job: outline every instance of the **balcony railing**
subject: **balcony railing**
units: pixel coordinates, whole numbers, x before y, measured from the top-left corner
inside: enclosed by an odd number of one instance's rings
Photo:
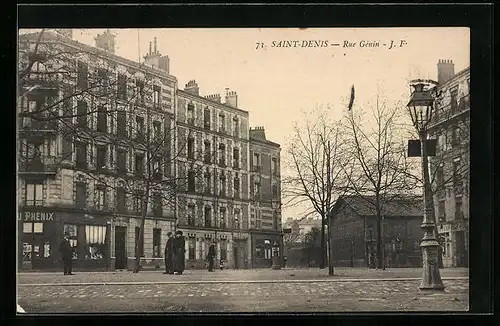
[[[19,173],[28,174],[55,174],[57,171],[56,157],[29,157],[23,156],[19,158]]]

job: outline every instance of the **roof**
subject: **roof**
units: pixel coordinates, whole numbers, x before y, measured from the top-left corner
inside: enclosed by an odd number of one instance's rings
[[[172,82],[177,82],[176,77],[160,69],[153,68],[146,65],[117,55],[96,47],[76,41],[76,40],[62,36],[51,31],[44,31],[40,40],[40,42],[58,42],[67,46],[71,46],[106,59],[125,65],[126,65],[139,70],[160,76],[161,78],[165,78]],[[35,32],[33,33],[20,34],[18,39],[20,42],[33,41],[38,41],[40,32]]]
[[[394,217],[421,217],[423,214],[423,201],[422,197],[416,197],[418,196],[411,197],[399,197],[382,203],[382,214],[387,217],[391,216]],[[375,201],[375,196],[345,196],[338,199],[333,208],[332,213],[340,211],[343,207],[347,206],[355,211],[359,215],[365,217],[376,216]]]

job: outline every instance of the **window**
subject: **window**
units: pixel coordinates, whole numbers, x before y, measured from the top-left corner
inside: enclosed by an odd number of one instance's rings
[[[159,107],[160,105],[160,98],[161,88],[158,86],[154,86],[153,89],[153,103],[155,107]]]
[[[220,114],[219,117],[219,132],[225,132],[225,116],[224,114]]]
[[[456,110],[458,105],[458,87],[454,87],[454,88],[450,90],[451,99],[450,102],[451,109],[452,113],[457,111]]]
[[[219,178],[219,186],[220,196],[224,197],[225,195],[226,197],[226,178],[224,172],[222,171]]]
[[[98,68],[98,75],[99,81],[102,87],[103,86],[108,86],[108,81],[109,83],[108,76],[108,72],[106,69],[102,68]]]
[[[126,212],[126,197],[125,190],[123,187],[119,187],[116,191],[117,200],[116,201],[117,210],[119,213],[123,213]]]
[[[98,108],[97,117],[97,131],[100,132],[107,132],[107,110],[105,106],[104,105],[100,105]]]
[[[196,258],[195,259],[196,242],[196,238],[194,237],[189,237],[188,240],[188,251],[189,251],[188,255],[188,259],[191,260],[195,260]]]
[[[82,142],[78,142],[75,144],[76,150],[76,167],[84,169],[87,168],[87,144]]]
[[[210,194],[210,182],[211,184],[210,173],[208,172],[207,171],[204,175],[204,193],[209,194]]]
[[[86,185],[85,183],[78,182],[76,185],[75,204],[76,208],[86,208],[87,198],[87,196],[86,191],[87,193]]]
[[[442,164],[436,168],[436,175],[437,187],[438,189],[442,189],[444,186],[444,168]]]
[[[272,158],[272,164],[271,169],[272,175],[276,175],[275,176],[279,175],[278,171],[278,167],[277,158]]]
[[[97,145],[97,167],[98,169],[105,168],[106,166],[107,147],[108,146],[103,145],[99,145],[98,147]]]
[[[119,99],[126,99],[127,97],[127,76],[123,74],[118,74],[117,83],[117,95]]]
[[[225,145],[221,143],[220,145],[219,143],[219,164],[220,166],[225,167]]]
[[[156,216],[161,216],[163,215],[163,211],[162,198],[161,193],[157,192],[153,194],[153,214]]]
[[[272,188],[272,193],[273,199],[279,198],[278,197],[278,190],[277,185],[273,185]]]
[[[210,227],[212,226],[211,217],[211,207],[207,206],[205,206],[204,211],[204,217],[205,227]]]
[[[153,124],[153,136],[155,140],[160,141],[161,141],[162,137],[161,132],[161,122],[157,121],[154,121]]]
[[[455,219],[460,220],[461,218],[462,220],[464,216],[463,212],[463,208],[462,201],[461,197],[457,197],[456,199],[455,197]]]
[[[117,165],[118,173],[126,173],[126,163],[127,153],[125,149],[118,149],[117,154]]]
[[[187,111],[187,123],[190,124],[194,125],[194,105],[192,104],[188,104]]]
[[[239,149],[237,148],[233,148],[233,168],[235,169],[239,169]]]
[[[144,82],[140,80],[136,80],[136,86],[137,98],[138,102],[143,103],[144,103],[145,98],[144,89]]]
[[[234,117],[233,120],[233,127],[234,137],[239,137],[239,121],[237,117]]]
[[[161,243],[161,229],[157,228],[154,228],[153,231],[153,257],[162,257],[161,252],[162,252]]]
[[[254,198],[259,198],[260,194],[260,181],[256,180],[254,180],[253,187],[253,194]]]
[[[442,222],[446,221],[446,211],[445,200],[440,200],[438,204],[438,218],[440,222]]]
[[[29,222],[27,223],[23,223],[23,233],[29,233],[29,234],[33,233],[37,234],[43,233],[43,228],[44,224],[43,223]]]
[[[226,221],[226,207],[220,207],[219,211],[220,213],[220,222],[219,220],[220,228],[222,228],[223,229],[227,227]]]
[[[211,157],[210,142],[206,141],[204,142],[205,150],[204,159],[204,163],[211,163]]]
[[[139,213],[142,212],[143,209],[144,193],[142,190],[137,190],[134,197],[134,211]]]
[[[43,204],[43,185],[42,181],[35,182],[33,181],[26,181],[26,190],[25,205],[28,206],[42,206]]]
[[[106,226],[87,225],[85,226],[86,244],[86,250],[85,259],[99,260],[105,258],[106,248]]]
[[[451,129],[452,134],[451,145],[453,146],[451,147],[460,145],[460,129],[457,127],[453,127],[452,131]]]
[[[144,154],[140,153],[139,153],[135,155],[135,170],[136,174],[141,175],[143,174],[144,170]]]
[[[189,171],[188,174],[188,191],[190,192],[194,192],[195,190],[195,172],[193,171]]]
[[[187,222],[189,226],[194,226],[195,224],[195,205],[191,204],[189,204],[188,207],[188,217],[187,215],[188,220]]]
[[[82,90],[86,90],[88,87],[88,66],[86,63],[82,62],[78,62],[77,71],[78,69],[77,78],[77,84],[79,89]]]
[[[67,160],[71,161],[72,160],[73,148],[73,141],[71,136],[67,135],[63,135],[62,138],[62,152],[63,160]]]
[[[239,198],[240,196],[240,181],[238,175],[236,175],[233,182],[234,196],[235,198]]]
[[[139,239],[140,237],[141,231],[140,227],[135,227],[135,250],[138,251],[140,256],[143,257],[144,257],[144,239],[141,240],[143,240],[142,243],[139,243]]]
[[[259,258],[264,258],[264,250],[262,245],[257,245],[255,249],[256,249],[256,257]]]
[[[278,213],[275,209],[273,212],[273,227],[276,231],[278,228]]]
[[[152,159],[152,163],[153,177],[157,180],[161,180],[163,175],[162,172],[161,166],[162,160],[160,156],[158,155],[157,157]]]
[[[105,186],[101,185],[98,185],[96,189],[96,209],[100,210],[104,209],[106,204],[105,195],[106,191]]]
[[[87,128],[88,124],[87,123],[87,119],[88,111],[87,102],[83,101],[78,101],[77,104],[77,126],[81,128]]]
[[[240,221],[240,210],[238,209],[234,209],[234,227],[235,229],[239,229],[241,228]]]
[[[253,155],[252,162],[253,171],[259,171],[260,159],[260,155],[258,153],[254,153]]]
[[[144,118],[139,116],[136,116],[136,139],[139,140],[143,140],[144,138]]]
[[[223,239],[223,240],[220,241],[220,259],[224,261],[227,261],[227,241]]]
[[[117,114],[117,130],[118,136],[125,137],[127,136],[126,115],[126,112],[123,110],[119,110]]]
[[[204,111],[204,129],[210,130],[210,110],[209,108],[205,108]]]
[[[188,158],[190,159],[194,159],[195,157],[194,140],[195,142],[194,138],[190,137],[189,139],[188,137]]]
[[[64,234],[68,234],[69,238],[69,243],[73,250],[72,254],[72,259],[77,259],[78,257],[76,249],[77,245],[77,225],[69,224],[64,224],[63,228]]]

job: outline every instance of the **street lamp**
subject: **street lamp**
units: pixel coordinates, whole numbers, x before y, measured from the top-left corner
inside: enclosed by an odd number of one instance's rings
[[[272,247],[272,269],[278,270],[281,269],[280,259],[279,244],[275,241]]]
[[[407,105],[413,124],[417,130],[419,137],[421,149],[424,193],[424,206],[423,221],[420,227],[424,230],[424,235],[420,245],[422,249],[423,269],[422,280],[419,289],[424,290],[444,290],[444,286],[440,274],[438,260],[438,247],[439,245],[435,236],[435,224],[433,204],[428,165],[427,138],[427,129],[432,118],[436,94],[435,82],[423,80],[417,80],[412,82],[414,89],[411,95],[411,99]]]

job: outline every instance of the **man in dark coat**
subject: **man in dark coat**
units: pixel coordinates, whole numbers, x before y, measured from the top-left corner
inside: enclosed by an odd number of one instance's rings
[[[208,255],[207,253],[208,266],[208,270],[209,272],[213,272],[214,270],[214,261],[216,257],[215,244],[215,242],[214,242],[209,246]]]
[[[165,270],[164,274],[172,274],[174,273],[173,269],[173,265],[174,261],[173,262],[174,250],[173,246],[174,240],[174,239],[171,232],[168,232],[167,235],[168,239],[166,243],[164,254],[165,260]]]
[[[66,233],[63,239],[60,244],[60,250],[62,259],[64,266],[64,275],[74,275],[72,272],[72,251],[73,251],[69,241],[69,237]]]
[[[183,235],[182,231],[178,230],[176,233],[175,239],[173,240],[174,264],[173,268],[174,274],[178,275],[182,274],[185,268],[185,239]]]

